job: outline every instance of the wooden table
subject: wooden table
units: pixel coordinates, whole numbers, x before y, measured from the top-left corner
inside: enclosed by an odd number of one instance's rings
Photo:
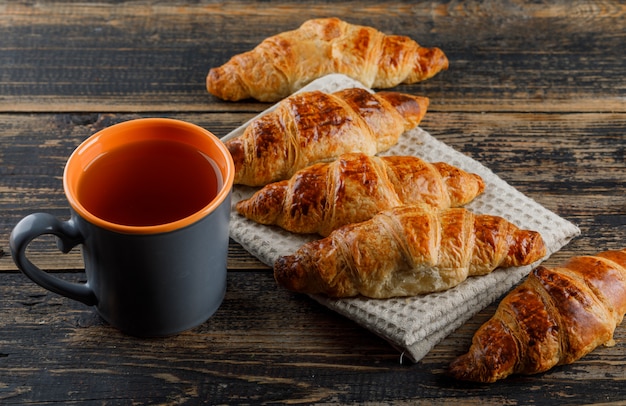
[[[292,294],[276,286],[270,270],[232,241],[229,253],[228,293],[219,312],[204,325],[176,337],[144,340],[125,336],[102,322],[91,308],[39,288],[17,270],[9,254],[8,237],[17,220],[33,211],[46,211],[65,219],[69,215],[60,182],[65,160],[80,142],[100,128],[134,117],[171,117],[200,124],[221,137],[269,106],[251,101],[234,103],[220,101],[207,93],[203,84],[207,70],[256,45],[267,36],[295,28],[308,18],[335,16],[387,32],[408,35],[425,46],[440,46],[451,60],[449,70],[424,83],[400,87],[396,90],[428,96],[432,104],[421,126],[437,138],[482,163],[520,191],[580,227],[582,234],[545,263],[552,266],[570,256],[626,247],[626,88],[625,83],[626,7],[619,1],[479,2],[434,1],[422,2],[242,2],[74,2],[20,1],[0,2],[0,250],[0,403],[103,404],[357,403],[498,404],[599,403],[626,400],[626,327],[617,328],[614,348],[599,348],[574,364],[534,376],[516,376],[492,385],[462,384],[444,376],[449,361],[467,350],[473,333],[496,309],[493,303],[440,343],[420,363],[401,362],[399,352],[378,336],[302,295]],[[58,253],[52,239],[42,238],[34,243],[30,256],[41,267],[73,282],[85,279],[78,249],[66,255]]]

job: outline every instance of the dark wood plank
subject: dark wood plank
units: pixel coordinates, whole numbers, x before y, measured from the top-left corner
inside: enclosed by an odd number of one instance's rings
[[[4,275],[1,286],[0,342],[0,399],[8,403],[61,403],[65,404],[97,402],[128,403],[173,403],[201,401],[211,404],[262,402],[330,402],[351,403],[356,399],[377,403],[400,399],[409,404],[422,402],[440,404],[458,401],[469,404],[501,404],[503,399],[519,404],[555,402],[567,394],[573,402],[615,401],[626,398],[626,390],[618,378],[623,376],[623,355],[626,329],[620,327],[616,333],[617,346],[598,349],[575,365],[559,367],[537,377],[515,377],[494,385],[472,385],[455,382],[444,376],[448,363],[468,345],[471,334],[493,311],[492,305],[446,339],[418,364],[401,363],[398,352],[383,340],[352,322],[326,309],[307,297],[290,293],[276,287],[270,275],[261,272],[249,277],[235,271],[229,274],[227,295],[221,308],[208,322],[189,332],[166,339],[137,339],[123,335],[102,322],[92,309],[39,288],[21,275]],[[80,281],[79,275],[59,275],[70,280]]]
[[[251,49],[268,36],[296,28],[307,18],[337,16],[353,23],[371,25],[387,33],[408,35],[425,46],[439,46],[449,55],[451,69],[426,82],[411,86],[400,86],[399,90],[427,95],[433,99],[433,110],[492,111],[624,111],[623,92],[625,10],[618,1],[589,1],[572,8],[569,2],[557,1],[544,5],[531,2],[506,2],[497,7],[479,2],[405,3],[383,3],[366,1],[299,6],[290,2],[216,2],[192,5],[182,2],[153,5],[130,2],[95,3],[43,2],[34,7],[28,2],[12,2],[0,27],[0,65],[3,69],[0,85],[0,110],[12,112],[57,111],[127,112],[150,111],[228,111],[255,108],[248,103],[224,103],[209,95],[204,88],[205,77],[210,67],[221,65],[234,55]]]

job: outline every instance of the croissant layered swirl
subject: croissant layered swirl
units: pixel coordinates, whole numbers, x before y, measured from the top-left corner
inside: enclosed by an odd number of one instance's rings
[[[269,183],[290,178],[297,171],[317,162],[332,161],[343,153],[360,152],[370,155],[386,150],[396,144],[403,133],[417,126],[427,112],[428,98],[394,92],[371,93],[361,88],[349,88],[330,94],[319,91],[305,92],[293,95],[280,102],[275,110],[255,120],[245,129],[243,135],[225,142],[235,162],[235,183],[251,186],[262,186]]]
[[[423,202],[439,209],[461,206],[471,201],[484,190],[484,183],[481,177],[442,162],[432,164],[413,156],[395,156],[379,157],[358,153],[347,153],[330,163],[319,163],[298,171],[291,179],[270,184],[259,190],[249,199],[238,202],[236,208],[239,213],[261,224],[276,225],[294,233],[318,233],[323,236],[342,226],[367,220],[381,211],[402,205]]]
[[[235,56],[222,66],[210,69],[206,79],[207,90],[214,95],[223,99],[233,101],[249,98],[267,102],[275,102],[293,93],[315,79],[333,73],[341,73],[359,81],[369,88],[390,88],[402,83],[409,84],[427,79],[448,68],[448,61],[444,53],[438,48],[425,48],[406,36],[386,35],[373,28],[350,24],[335,18],[306,20],[298,29],[281,33],[266,39],[252,50]]]
[[[571,258],[561,265],[551,269],[540,266],[530,273],[526,280],[508,294],[500,303],[493,317],[480,327],[474,336],[469,351],[452,362],[448,373],[457,379],[487,383],[495,382],[512,374],[533,374],[546,371],[557,365],[573,363],[600,345],[611,345],[614,331],[626,313],[626,250],[616,251],[606,251],[593,256],[579,256]]]
[[[374,298],[388,298],[398,296],[408,296],[445,290],[454,287],[470,276],[487,274],[499,267],[510,267],[530,264],[542,258],[546,253],[545,245],[539,233],[520,229],[501,217],[486,215],[477,215],[463,208],[437,210],[423,203],[393,208],[379,213],[369,220],[339,228],[323,239],[306,243],[292,255],[281,257],[274,263],[274,276],[279,285],[298,292],[313,294],[322,294],[334,297],[349,297],[359,295]]]

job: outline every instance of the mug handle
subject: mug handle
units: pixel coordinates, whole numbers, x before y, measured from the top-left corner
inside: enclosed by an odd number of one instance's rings
[[[21,271],[37,284],[51,291],[91,306],[97,304],[97,299],[93,291],[87,284],[68,282],[44,272],[30,261],[26,256],[26,249],[33,239],[39,236],[48,234],[58,236],[57,245],[60,251],[67,253],[74,247],[84,241],[73,219],[62,221],[50,214],[44,213],[34,213],[23,218],[14,228],[11,233],[9,242],[13,260]]]

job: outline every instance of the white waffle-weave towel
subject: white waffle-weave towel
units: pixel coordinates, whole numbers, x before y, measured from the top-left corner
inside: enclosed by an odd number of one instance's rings
[[[381,300],[363,298],[333,299],[321,296],[312,296],[315,300],[354,321],[382,337],[415,362],[424,357],[433,347],[474,315],[510,289],[529,273],[540,261],[530,266],[497,270],[488,275],[470,278],[454,288],[444,292],[413,297]],[[485,192],[466,207],[476,213],[502,216],[519,227],[540,232],[547,247],[547,257],[560,249],[581,232],[575,225],[555,214],[513,188],[480,163],[437,140],[421,128],[417,128],[402,135],[398,144],[381,155],[414,155],[431,162],[443,161],[467,171],[480,175],[486,183]],[[318,237],[297,235],[278,228],[259,225],[237,214],[234,205],[239,201],[250,197],[256,189],[236,185],[233,191],[233,207],[230,226],[231,237],[264,263],[271,266],[279,256],[292,254],[304,243]],[[299,91],[319,90],[331,92],[350,87],[365,87],[359,83],[343,75],[330,75],[313,82]],[[249,122],[225,136],[224,141],[242,134]],[[260,115],[275,109],[274,105]]]

